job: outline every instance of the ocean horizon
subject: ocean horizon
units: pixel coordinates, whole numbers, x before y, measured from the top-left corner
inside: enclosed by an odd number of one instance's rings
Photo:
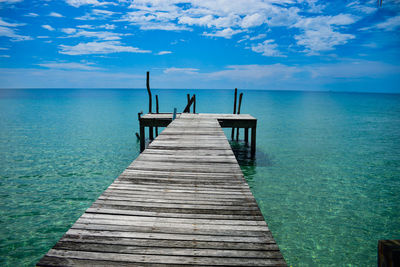
[[[250,114],[258,119],[256,156],[254,160],[245,157],[247,149],[243,142],[231,141],[244,175],[271,231],[289,266],[376,266],[378,239],[400,239],[400,200],[398,196],[400,185],[400,95],[396,93],[259,90],[238,90],[244,93],[241,114]],[[61,237],[78,218],[140,153],[139,142],[134,134],[139,131],[137,112],[148,110],[148,97],[145,89],[109,88],[89,89],[66,88],[38,89],[0,89],[0,219],[0,266],[33,266]],[[157,93],[160,103],[160,112],[182,111],[186,104],[186,94],[196,94],[196,111],[200,113],[233,113],[233,89],[152,89],[153,98]],[[230,128],[224,131],[230,140]]]

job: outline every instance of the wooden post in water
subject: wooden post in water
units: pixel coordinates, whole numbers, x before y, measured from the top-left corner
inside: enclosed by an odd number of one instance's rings
[[[236,110],[237,94],[237,88],[235,88],[234,99],[234,105],[233,114],[236,114]],[[231,137],[232,141],[234,138],[234,128],[232,128]]]
[[[149,113],[152,113],[152,98],[149,82],[149,71],[147,71],[146,84],[147,90],[149,97]],[[149,127],[149,136],[150,140],[153,140],[154,139],[153,132],[153,127]]]
[[[140,143],[140,152],[143,152],[145,148],[145,128],[143,124],[141,118],[141,114],[142,116],[143,112],[142,110],[139,114],[138,112],[138,116],[140,128],[140,134],[136,133],[136,137],[137,136],[139,135]]]
[[[187,104],[189,104],[190,100],[190,94],[187,94]],[[190,113],[190,112],[189,111],[189,113]]]
[[[194,93],[193,97],[194,97],[193,109],[193,113],[196,113],[196,96]]]
[[[184,110],[183,109],[183,113],[190,113],[190,108],[193,103],[195,100],[195,96],[193,95],[191,99],[188,93],[188,97],[190,98],[188,103]]]
[[[256,153],[256,123],[251,129],[251,157],[254,158]]]
[[[240,114],[241,105],[243,94],[244,93],[240,93],[239,98],[238,109],[237,114]],[[236,138],[237,142],[239,138],[239,128],[237,128]]]
[[[244,140],[247,145],[248,142],[249,128],[245,128],[244,132],[245,134]]]
[[[156,112],[158,115],[159,111],[159,104],[158,95],[154,96],[156,97]],[[155,135],[157,138],[158,134],[158,127],[155,127]]]

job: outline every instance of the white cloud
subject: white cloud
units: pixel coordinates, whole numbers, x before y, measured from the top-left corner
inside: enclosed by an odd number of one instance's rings
[[[92,29],[96,28],[96,27],[92,25],[86,25],[88,24],[84,25],[79,25],[76,27],[80,28],[87,29]]]
[[[12,4],[24,1],[22,0],[0,0],[0,3]]]
[[[11,38],[12,41],[20,41],[31,40],[33,39],[29,36],[25,36],[17,34],[15,29],[13,28],[17,27],[26,25],[25,24],[17,23],[11,23],[4,21],[1,17],[0,19],[0,36],[8,37]]]
[[[37,65],[48,68],[53,69],[73,70],[100,70],[101,68],[90,66],[93,64],[89,63],[85,64],[79,63],[72,63],[54,62],[48,62],[50,63],[45,63],[37,64]]]
[[[31,13],[33,12],[29,13],[23,16],[30,17],[38,17],[39,15],[35,13]]]
[[[181,68],[171,67],[166,69],[165,68],[164,73],[168,74],[169,73],[179,73],[190,74],[194,74],[198,72],[199,70],[200,69],[192,68]]]
[[[311,73],[313,78],[321,77],[337,79],[351,78],[376,77],[393,74],[400,73],[400,67],[377,61],[359,60],[344,60],[341,62],[330,64],[317,64],[309,66],[304,67],[307,71]]]
[[[88,38],[95,38],[101,40],[109,41],[114,40],[120,40],[121,38],[121,36],[125,36],[129,34],[123,34],[111,32],[95,31],[78,30],[72,31],[72,29],[67,28],[69,29],[65,29],[73,35],[68,36],[71,38],[85,37]]]
[[[226,29],[221,30],[213,32],[214,33],[210,33],[204,32],[203,34],[204,36],[213,37],[222,37],[228,39],[229,39],[234,35],[243,32],[243,30],[234,30],[230,28],[226,28]]]
[[[38,68],[2,68],[0,71],[0,79],[4,88],[138,88],[142,87],[145,77],[145,73],[138,74],[114,72],[109,70],[105,71],[70,69],[56,69],[52,68],[48,69]]]
[[[355,35],[343,33],[340,32],[341,27],[355,23],[360,18],[347,14],[341,14],[334,16],[322,16],[303,18],[293,25],[292,27],[301,29],[302,33],[294,36],[297,44],[306,48],[305,51],[310,55],[319,54],[317,52],[333,50],[335,46],[346,44],[350,40],[355,38]]]
[[[221,37],[229,39],[234,35],[245,31],[249,35],[238,42],[257,40],[254,32],[250,31],[251,28],[261,26],[266,27],[270,30],[275,27],[286,27],[292,30],[287,33],[296,41],[299,46],[304,46],[303,51],[310,54],[334,49],[336,45],[344,44],[356,37],[352,34],[346,33],[346,26],[353,24],[360,18],[350,14],[340,14],[329,16],[321,15],[328,5],[328,3],[316,0],[226,0],[172,0],[168,1],[152,0],[134,0],[129,7],[133,10],[125,14],[119,21],[127,21],[143,30],[150,30],[154,29],[174,31],[183,30],[189,30],[193,27],[205,27],[202,35],[212,37]],[[354,11],[353,5],[348,6]],[[318,45],[312,45],[315,40]],[[364,8],[368,5],[361,4]],[[295,33],[296,29],[300,32]]]
[[[76,32],[77,30],[74,28],[65,28],[61,29],[61,31],[67,34],[72,34]]]
[[[273,40],[266,40],[262,43],[258,43],[257,45],[251,47],[252,51],[259,53],[260,53],[264,56],[275,57],[284,57],[277,48],[279,46],[273,42],[275,41]]]
[[[265,78],[275,77],[277,79],[287,79],[291,78],[294,74],[302,71],[301,68],[280,64],[261,65],[253,64],[255,65],[231,65],[227,66],[225,70],[218,71],[207,74],[207,77],[212,78],[235,80],[259,80]]]
[[[383,22],[377,24],[370,28],[374,29],[378,29],[388,31],[393,31],[400,27],[400,15],[394,17],[392,17]]]
[[[48,15],[54,17],[60,17],[58,18],[64,17],[64,16],[60,14],[55,12],[52,12]]]
[[[72,55],[79,55],[98,54],[121,53],[119,52],[142,53],[152,53],[148,50],[142,50],[138,48],[129,46],[125,46],[118,41],[107,41],[105,42],[97,42],[79,43],[78,45],[72,46],[64,45],[60,45],[61,50],[59,53],[63,54]]]
[[[121,40],[121,36],[126,36],[131,34],[124,34],[111,32],[99,31],[88,31],[80,29],[70,28],[63,28],[61,31],[69,35],[69,36],[62,38],[78,38],[80,37],[93,38],[105,41],[117,40]]]
[[[255,13],[255,14],[248,15],[244,17],[241,23],[241,25],[243,28],[247,28],[259,26],[264,23],[266,19],[264,15],[259,13]]]
[[[0,47],[0,50],[9,50],[9,48]]]
[[[339,45],[343,45],[347,43],[349,39],[353,39],[356,37],[351,34],[345,34],[338,32],[334,31],[329,27],[322,27],[317,30],[307,30],[302,34],[294,36],[298,45],[306,47],[305,51],[310,55],[314,55],[321,51],[326,51],[333,50],[335,46]]]
[[[46,29],[50,31],[54,31],[55,30],[52,26],[48,25],[42,25],[42,28]]]
[[[83,16],[79,17],[77,17],[74,19],[81,20],[103,20],[108,19],[112,16],[118,13],[116,12],[106,10],[98,9],[92,9],[91,12],[87,13]]]
[[[99,26],[99,28],[103,28],[107,30],[113,30],[117,27],[113,24],[107,24]]]
[[[158,55],[163,55],[170,54],[173,52],[169,51],[161,51],[156,54]]]
[[[10,58],[10,55],[0,55],[0,57],[5,58]]]
[[[8,37],[10,38],[14,41],[19,41],[32,40],[32,38],[28,36],[25,36],[17,34],[14,30],[14,29],[9,28],[1,26],[0,27],[0,36]]]
[[[26,24],[20,23],[9,23],[5,21],[1,18],[0,19],[0,26],[9,27],[14,27],[23,26]]]
[[[84,25],[79,25],[76,27],[86,29],[91,29],[102,28],[108,30],[113,30],[117,27],[113,24],[106,24],[97,26],[91,25],[87,25],[88,24]]]
[[[358,1],[351,1],[348,5],[347,3],[347,7],[351,8],[356,11],[359,12],[366,14],[370,14],[375,12],[378,10],[376,1],[370,1],[366,3],[361,3],[361,2],[357,0]]]
[[[147,24],[142,24],[140,27],[141,30],[156,30],[175,31],[191,31],[191,29],[186,27],[187,26],[182,26],[171,23],[145,23]]]
[[[248,39],[251,40],[255,40],[262,39],[266,37],[266,34],[259,34],[255,36],[254,36]]]
[[[70,5],[74,7],[79,7],[85,5],[101,6],[104,5],[116,5],[115,3],[109,2],[100,2],[97,0],[66,0],[66,2]]]

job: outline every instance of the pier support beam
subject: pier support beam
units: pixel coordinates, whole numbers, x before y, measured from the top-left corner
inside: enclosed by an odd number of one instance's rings
[[[254,158],[256,153],[256,126],[251,128],[251,157]]]
[[[143,152],[145,149],[145,128],[142,122],[140,120],[140,152]]]
[[[249,128],[244,128],[245,137],[244,138],[245,143],[247,144],[248,142]]]

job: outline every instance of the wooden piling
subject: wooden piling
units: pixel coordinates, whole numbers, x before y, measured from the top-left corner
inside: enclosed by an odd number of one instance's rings
[[[244,128],[245,130],[244,131],[245,135],[244,140],[247,145],[248,142],[249,128]]]
[[[255,126],[251,128],[251,157],[254,158],[256,153],[256,126]]]
[[[239,98],[238,109],[237,114],[240,114],[241,105],[243,94],[244,93],[240,93]],[[236,137],[237,142],[239,139],[239,129],[241,128],[237,128]]]
[[[149,113],[152,113],[152,96],[149,83],[149,71],[147,71],[146,80],[146,84],[147,90],[149,97]],[[150,140],[152,140],[154,139],[153,132],[153,127],[149,127],[149,136]]]
[[[195,96],[192,96],[192,99],[191,97],[187,105],[183,111],[183,113],[190,113],[190,108],[193,103],[195,100]],[[188,96],[190,97],[189,94]]]
[[[156,97],[156,113],[159,114],[159,104],[158,95],[154,96]],[[155,127],[155,134],[157,138],[158,135],[158,127]]]
[[[196,96],[194,93],[193,97],[194,97],[193,109],[193,113],[196,113]]]
[[[234,97],[234,103],[233,114],[236,114],[236,110],[237,96],[237,88],[235,88]],[[231,136],[231,140],[235,139],[234,138],[234,128],[232,128]]]

